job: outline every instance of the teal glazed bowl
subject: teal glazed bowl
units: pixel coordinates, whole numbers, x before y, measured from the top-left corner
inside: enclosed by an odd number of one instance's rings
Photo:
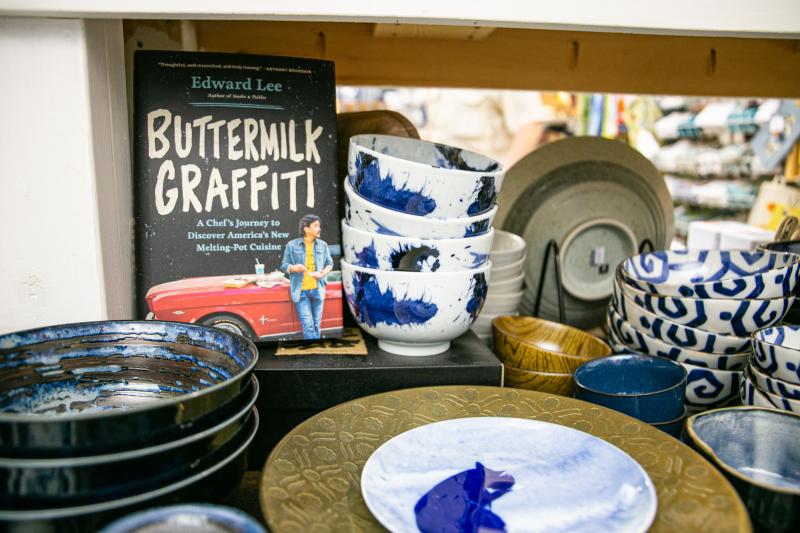
[[[767,531],[778,533],[800,530],[800,437],[800,415],[778,410],[755,407],[730,407],[703,412],[687,418],[685,437],[689,444],[711,461],[732,482],[748,509],[756,531]]]
[[[576,387],[575,398],[613,409],[648,423],[660,423],[673,421],[684,415],[684,401],[687,378],[687,372],[679,363],[663,358],[628,353],[595,359],[580,366],[574,373]]]

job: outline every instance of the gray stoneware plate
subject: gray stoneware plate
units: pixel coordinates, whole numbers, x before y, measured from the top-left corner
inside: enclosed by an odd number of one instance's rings
[[[500,197],[495,226],[524,237],[528,247],[524,268],[526,288],[520,306],[521,314],[532,314],[547,242],[553,238],[561,247],[562,276],[565,288],[566,323],[582,328],[591,328],[602,324],[610,295],[615,266],[622,260],[637,253],[640,243],[649,238],[655,249],[667,249],[673,235],[673,210],[671,197],[662,177],[649,160],[623,143],[596,137],[574,137],[548,144],[532,152],[508,170]],[[558,321],[558,302],[552,256],[548,266],[539,317]]]

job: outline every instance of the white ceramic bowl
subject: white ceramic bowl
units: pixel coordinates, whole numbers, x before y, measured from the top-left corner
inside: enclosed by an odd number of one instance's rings
[[[619,315],[635,329],[647,335],[661,340],[671,345],[711,354],[735,354],[747,351],[750,343],[749,338],[729,335],[721,335],[682,325],[657,316],[636,304],[631,300],[621,295],[618,285],[613,283],[612,302]]]
[[[342,241],[345,260],[354,265],[381,270],[391,270],[425,272],[446,272],[478,268],[487,261],[495,230],[491,229],[487,233],[473,237],[454,239],[423,239],[396,236],[367,232],[352,227],[342,220]],[[492,280],[496,277],[492,269]]]
[[[345,199],[345,218],[348,225],[363,231],[424,239],[436,239],[474,237],[488,232],[497,211],[496,205],[487,212],[473,217],[461,218],[433,219],[411,215],[382,207],[363,198],[353,191],[346,179],[344,183]]]
[[[500,294],[516,293],[521,290],[524,279],[524,274],[517,275],[517,277],[500,281],[496,283],[491,282],[489,286],[489,291],[491,295]]]
[[[800,385],[800,326],[788,326],[776,326],[757,331],[752,335],[753,363],[760,370],[771,377],[795,384]]]
[[[493,293],[490,288],[487,294],[482,313],[502,315],[514,313],[518,312],[519,305],[522,297],[523,291],[508,293]],[[491,274],[494,281],[494,271]]]
[[[766,392],[794,400],[800,401],[800,385],[797,385],[773,378],[765,374],[752,364],[749,364],[747,370],[748,378],[752,380],[758,388]]]
[[[366,331],[377,338],[380,347],[385,351],[402,355],[431,355],[447,350],[451,340],[464,333],[472,325],[482,308],[486,295],[491,266],[490,261],[478,269],[453,272],[417,272],[383,271],[355,266],[342,259],[341,264],[344,291],[350,311],[358,324]]]
[[[523,257],[515,262],[507,265],[499,267],[493,264],[492,273],[492,279],[494,283],[518,277],[519,275],[523,273],[523,265],[526,257]]]
[[[665,357],[683,363],[688,363],[696,366],[727,370],[742,370],[746,365],[750,356],[750,351],[734,354],[711,354],[672,345],[660,339],[655,338],[637,330],[621,317],[613,306],[610,306],[608,312],[608,326],[616,344],[623,345],[638,352],[649,355]]]
[[[710,332],[744,337],[757,330],[780,322],[796,299],[793,295],[769,299],[743,299],[739,300],[708,298],[684,298],[649,294],[616,278],[625,296],[639,306],[658,316],[676,323]]]
[[[525,256],[526,242],[522,237],[507,231],[497,229],[495,237],[490,254],[490,259],[495,267],[501,267],[506,266],[520,260]]]
[[[705,368],[685,363],[681,363],[686,369],[688,373],[686,391],[686,405],[697,408],[711,408],[723,406],[728,403],[739,394],[742,377],[742,371],[733,371]]]
[[[631,257],[623,262],[622,273],[626,282],[648,293],[664,296],[731,299],[756,299],[784,297],[792,293],[800,275],[800,256],[781,252],[759,251],[754,252],[740,251],[697,250],[693,251],[658,251]]]
[[[458,148],[407,137],[372,134],[363,134],[350,137],[348,157],[348,180],[354,191],[368,200],[384,207],[412,215],[439,218],[469,217],[486,212],[493,207],[501,187],[505,169],[500,163],[486,156]]]

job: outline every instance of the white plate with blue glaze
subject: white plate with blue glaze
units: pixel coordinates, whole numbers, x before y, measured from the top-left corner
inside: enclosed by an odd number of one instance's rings
[[[448,530],[476,531],[480,528],[511,532],[645,532],[653,522],[657,508],[657,498],[653,483],[640,465],[624,452],[599,438],[574,429],[541,421],[499,417],[482,417],[449,420],[430,424],[407,431],[386,442],[373,453],[365,464],[361,478],[362,495],[368,508],[382,525],[393,532]]]

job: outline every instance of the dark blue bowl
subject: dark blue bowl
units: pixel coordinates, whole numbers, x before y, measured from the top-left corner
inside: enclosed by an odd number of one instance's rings
[[[687,373],[683,366],[675,362],[664,358],[634,354],[620,354],[596,359],[583,364],[573,373],[576,386],[575,397],[579,399],[607,407],[649,423],[655,423],[672,421],[683,415]]]
[[[800,415],[778,410],[755,407],[729,407],[700,413],[687,418],[685,436],[688,442],[725,474],[737,490],[747,507],[756,531],[785,532],[800,531]]]
[[[265,529],[251,517],[240,510],[216,505],[189,504],[164,507],[143,511],[127,516],[112,523],[103,528],[99,533],[135,533],[139,532],[154,533],[165,533],[181,530],[201,529],[207,533],[266,533]]]
[[[688,413],[688,409],[684,408],[684,412],[679,418],[669,421],[650,424],[654,427],[663,431],[676,438],[680,438]]]
[[[97,454],[141,448],[173,440],[216,424],[230,414],[234,401],[248,384],[250,375],[257,359],[257,351],[252,342],[240,336],[214,328],[178,323],[142,321],[108,321],[55,326],[9,334],[0,336],[0,457],[59,457]]]

